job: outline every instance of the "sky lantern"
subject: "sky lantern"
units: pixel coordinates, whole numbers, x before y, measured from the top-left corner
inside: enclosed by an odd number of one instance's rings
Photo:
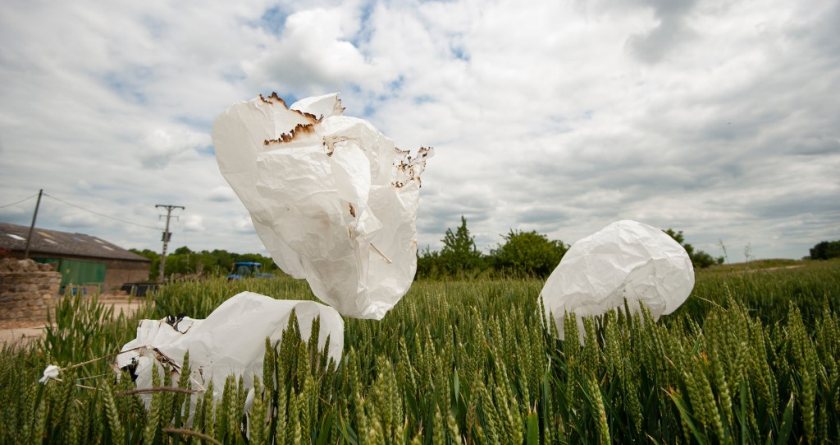
[[[579,326],[578,332],[583,336],[582,317],[605,314],[609,310],[623,308],[626,302],[631,312],[638,312],[643,304],[655,319],[674,311],[687,299],[694,285],[694,272],[690,258],[684,248],[662,230],[631,220],[622,220],[613,223],[597,232],[574,243],[545,283],[540,295],[547,313],[554,317],[560,339],[564,339],[564,321],[567,313],[575,313]]]
[[[417,246],[415,222],[419,198],[420,176],[433,150],[421,147],[415,154],[402,150],[365,120],[346,116],[337,94],[306,98],[288,106],[279,96],[273,94],[234,104],[215,121],[213,136],[219,169],[248,210],[257,233],[276,263],[287,273],[297,278],[306,278],[315,296],[345,316],[381,320],[409,289],[415,275]]]

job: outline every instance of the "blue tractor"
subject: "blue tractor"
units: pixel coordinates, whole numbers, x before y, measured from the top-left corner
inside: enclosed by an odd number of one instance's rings
[[[235,262],[232,272],[227,277],[229,281],[234,280],[239,280],[245,278],[270,278],[274,276],[269,273],[265,273],[261,272],[262,263],[257,262],[245,261]]]

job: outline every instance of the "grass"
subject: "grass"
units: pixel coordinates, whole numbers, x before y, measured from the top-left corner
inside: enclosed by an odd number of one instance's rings
[[[381,321],[346,319],[344,356],[340,365],[329,364],[315,343],[301,341],[293,324],[280,345],[267,345],[264,371],[248,416],[243,416],[247,392],[240,382],[229,379],[219,400],[199,393],[193,406],[187,393],[162,390],[154,393],[147,411],[128,378],[116,380],[107,359],[63,371],[60,382],[36,383],[48,362],[64,367],[109,355],[134,336],[137,320],[181,313],[202,319],[229,296],[246,289],[279,298],[313,299],[305,283],[288,279],[229,282],[221,280],[168,286],[133,317],[112,317],[95,299],[66,299],[55,308],[55,325],[38,345],[0,350],[0,441],[4,443],[214,443],[471,443],[836,443],[840,432],[840,262],[806,262],[800,268],[721,267],[699,272],[693,296],[679,310],[655,323],[646,316],[617,311],[585,322],[586,345],[555,340],[545,324],[536,299],[543,283],[536,280],[417,282],[399,305]],[[167,374],[158,385],[189,387],[189,383]],[[566,338],[577,339],[576,323],[566,323]]]

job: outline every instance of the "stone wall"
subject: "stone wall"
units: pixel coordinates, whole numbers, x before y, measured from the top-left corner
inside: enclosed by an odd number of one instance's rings
[[[57,299],[61,280],[61,275],[48,264],[40,264],[28,259],[24,260],[9,258],[0,259],[0,321],[46,321],[48,311],[54,304]]]

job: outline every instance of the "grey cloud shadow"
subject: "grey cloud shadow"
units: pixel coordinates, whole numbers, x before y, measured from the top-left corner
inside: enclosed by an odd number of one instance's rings
[[[656,26],[647,32],[633,35],[627,39],[626,46],[638,59],[646,63],[654,64],[660,61],[672,50],[692,37],[693,33],[684,21],[684,16],[692,10],[697,0],[681,0],[677,1],[661,0],[650,0],[639,2],[643,5],[652,7],[655,15],[659,22]]]

